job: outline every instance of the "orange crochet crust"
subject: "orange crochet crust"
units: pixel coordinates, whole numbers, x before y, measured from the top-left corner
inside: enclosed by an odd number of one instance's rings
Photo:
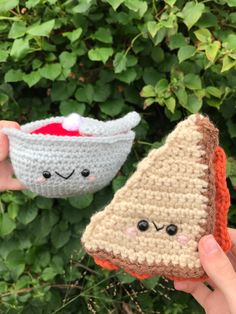
[[[227,215],[228,209],[230,205],[230,195],[227,187],[226,178],[226,156],[223,149],[218,146],[215,150],[214,166],[215,174],[215,186],[216,190],[215,207],[215,225],[214,236],[217,241],[224,251],[227,252],[231,247],[231,240],[228,233],[227,228]],[[106,260],[99,259],[94,257],[95,263],[104,268],[111,270],[118,270],[119,267],[110,262]],[[207,275],[197,278],[181,278],[172,276],[168,276],[168,279],[178,281],[185,281],[189,280],[194,281],[204,281],[208,278]],[[128,271],[125,268],[124,270],[128,273],[140,280],[148,278],[153,277],[153,275],[145,274],[140,274]]]

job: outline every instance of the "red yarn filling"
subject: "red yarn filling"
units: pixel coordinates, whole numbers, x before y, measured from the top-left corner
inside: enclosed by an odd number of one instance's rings
[[[65,136],[83,136],[78,130],[74,131],[70,131],[63,128],[61,123],[52,123],[42,127],[31,132],[31,134],[39,134],[48,135]]]

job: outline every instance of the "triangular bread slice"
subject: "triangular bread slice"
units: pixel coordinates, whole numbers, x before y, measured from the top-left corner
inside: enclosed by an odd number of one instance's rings
[[[226,159],[223,149],[218,146],[218,131],[208,118],[199,114],[195,114],[180,122],[172,133],[167,137],[165,145],[158,149],[154,149],[139,164],[136,171],[116,194],[110,204],[102,211],[93,216],[82,237],[82,242],[86,250],[94,259],[97,264],[109,269],[122,269],[140,279],[160,275],[177,280],[189,279],[202,280],[206,278],[204,271],[200,263],[198,252],[198,242],[203,235],[213,234],[225,252],[230,249],[231,243],[227,230],[227,213],[230,203],[229,193],[226,185],[225,168]]]

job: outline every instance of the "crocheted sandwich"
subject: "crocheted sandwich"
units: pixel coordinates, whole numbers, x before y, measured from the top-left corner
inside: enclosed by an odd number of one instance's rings
[[[139,123],[140,119],[139,115],[135,112],[131,112],[122,118],[115,120],[104,122],[89,118],[82,117],[77,114],[73,114],[68,117],[56,117],[25,124],[19,130],[12,128],[5,128],[1,131],[8,135],[10,142],[10,157],[16,177],[30,190],[40,195],[48,197],[64,197],[86,193],[94,192],[102,188],[108,184],[116,174],[126,159],[131,149],[135,134],[131,129]]]
[[[230,203],[230,198],[226,183],[225,170],[226,159],[223,149],[218,146],[218,131],[207,117],[197,114],[189,116],[185,121],[179,123],[176,128],[168,137],[164,146],[153,150],[139,164],[136,171],[128,180],[124,187],[119,190],[110,204],[102,211],[93,216],[82,237],[82,242],[86,250],[94,259],[97,264],[108,269],[117,269],[121,268],[137,278],[142,279],[157,275],[161,275],[174,280],[192,279],[197,280],[204,280],[206,277],[198,256],[198,242],[203,235],[213,234],[224,251],[230,250],[231,243],[227,230],[227,213]]]

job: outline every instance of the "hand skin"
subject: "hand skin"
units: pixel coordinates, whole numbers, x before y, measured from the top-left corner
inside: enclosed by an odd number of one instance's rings
[[[9,144],[8,137],[4,134],[1,131],[2,128],[7,127],[15,128],[19,129],[20,125],[16,122],[12,121],[6,121],[2,120],[1,122],[0,120],[0,192],[2,192],[8,190],[21,190],[25,188],[23,184],[17,179],[13,178],[13,169],[11,164],[8,158],[9,148]]]
[[[228,228],[228,229],[232,242],[232,248],[226,255],[216,241],[212,235],[203,236],[199,243],[199,254],[202,266],[209,277],[207,281],[208,287],[206,284],[199,282],[184,281],[174,282],[175,289],[190,293],[204,309],[207,314],[236,314],[236,271],[235,273],[236,265],[236,230]]]

